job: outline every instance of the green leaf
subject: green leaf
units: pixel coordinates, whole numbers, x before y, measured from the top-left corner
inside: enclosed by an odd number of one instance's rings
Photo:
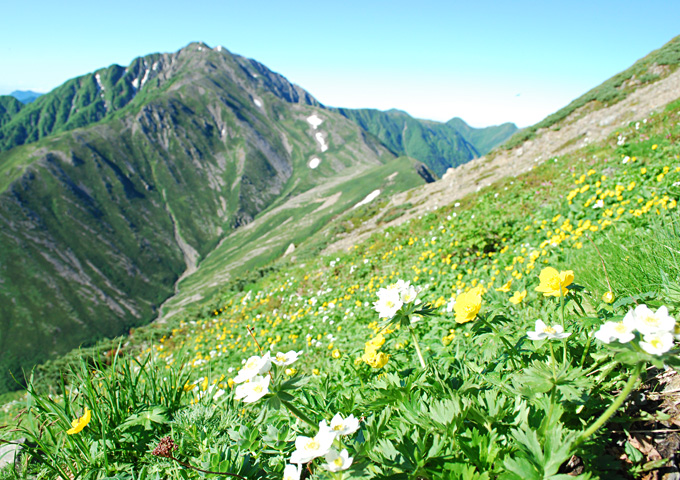
[[[624,446],[624,450],[629,459],[634,463],[640,463],[644,458],[644,454],[634,447],[631,443],[627,441]]]

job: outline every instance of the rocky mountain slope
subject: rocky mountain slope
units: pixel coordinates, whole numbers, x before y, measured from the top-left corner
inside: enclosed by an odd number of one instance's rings
[[[20,143],[0,154],[0,336],[2,389],[14,386],[9,370],[21,376],[19,369],[82,344],[89,344],[102,337],[118,335],[157,316],[161,304],[175,292],[175,283],[183,274],[190,273],[223,239],[261,214],[321,185],[335,184],[342,198],[343,182],[397,160],[379,141],[342,116],[323,109],[311,95],[255,61],[230,54],[223,48],[194,43],[173,54],[159,54],[137,59],[127,68],[113,66],[71,81],[20,109],[10,100],[3,100],[2,141]],[[377,188],[370,182],[355,182],[337,205],[345,208]],[[400,177],[399,189],[406,189],[423,182],[410,160]],[[313,202],[303,206],[311,212],[322,205]],[[268,255],[284,253],[270,246]]]

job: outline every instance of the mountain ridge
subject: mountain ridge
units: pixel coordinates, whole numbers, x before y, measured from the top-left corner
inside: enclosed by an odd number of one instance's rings
[[[396,155],[407,155],[422,161],[439,176],[443,175],[447,169],[467,162],[484,154],[510,137],[518,129],[514,124],[508,123],[498,126],[487,127],[479,129],[471,127],[461,119],[456,117],[445,123],[428,120],[415,119],[405,112],[395,109],[384,111],[373,109],[358,109],[336,108],[339,113],[357,123],[365,130],[379,139]]]
[[[314,105],[320,105],[315,99],[301,88],[288,82],[283,76],[269,70],[257,61],[232,54],[222,47],[211,48],[200,42],[194,42],[174,53],[155,53],[136,58],[126,68],[115,64],[75,78],[66,82],[15,113],[5,125],[0,126],[0,150],[7,150],[15,146],[34,142],[49,135],[87,126],[109,117],[126,106],[143,93],[147,85],[152,85],[158,90],[178,88],[184,83],[192,80],[194,72],[214,69],[219,54],[234,61],[227,70],[234,80],[237,70],[249,75],[249,82],[239,79],[240,86],[251,83],[250,88],[258,86],[278,94],[292,103],[301,102]],[[190,68],[192,62],[201,63],[200,68]],[[206,52],[198,57],[191,53]]]
[[[117,335],[156,317],[160,305],[173,294],[176,281],[208,254],[229,232],[253,221],[260,213],[330,180],[343,172],[362,171],[392,162],[396,157],[348,119],[324,109],[313,97],[255,61],[235,57],[223,50],[209,50],[202,44],[191,44],[175,54],[165,55],[167,67],[155,69],[147,56],[147,71],[158,71],[128,103],[85,126],[47,134],[32,143],[16,146],[0,154],[0,297],[4,306],[0,326],[2,388],[11,388],[14,382],[7,374],[79,345],[88,345],[99,338]],[[354,193],[336,205],[343,206],[368,194],[374,186],[354,180]],[[20,109],[41,113],[55,91]],[[405,189],[423,181],[410,167],[402,172]],[[106,95],[86,105],[97,112]],[[316,223],[328,219],[332,209],[317,218]],[[137,78],[144,78],[146,71],[136,68]],[[95,72],[85,83],[96,83]],[[184,61],[184,69],[169,64]],[[138,58],[132,65],[145,65]],[[178,70],[170,76],[166,68]]]

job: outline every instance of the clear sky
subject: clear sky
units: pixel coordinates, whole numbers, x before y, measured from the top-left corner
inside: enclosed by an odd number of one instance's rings
[[[443,0],[313,0],[212,0],[190,1],[168,0],[64,0],[22,0],[3,3],[0,27],[0,94],[29,89],[45,93],[70,78],[113,64],[128,65],[135,57],[157,52],[173,52],[193,41],[202,41],[213,47],[221,44],[232,52],[255,59],[297,83],[326,105],[356,108],[403,109],[414,117],[445,121],[457,115],[476,128],[511,121],[521,126],[530,126],[680,34],[680,0],[613,1]]]

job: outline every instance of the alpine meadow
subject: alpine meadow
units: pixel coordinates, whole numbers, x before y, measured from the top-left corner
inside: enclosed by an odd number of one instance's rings
[[[402,111],[327,107],[302,88],[258,62],[197,41],[175,52],[138,57],[128,67],[113,65],[70,80],[45,95],[0,96],[0,465],[0,479],[145,480],[221,478],[256,479],[458,479],[462,480],[671,479],[680,476],[680,262],[680,36],[535,125],[521,130],[511,123],[476,129],[457,116],[446,123],[417,119]]]

